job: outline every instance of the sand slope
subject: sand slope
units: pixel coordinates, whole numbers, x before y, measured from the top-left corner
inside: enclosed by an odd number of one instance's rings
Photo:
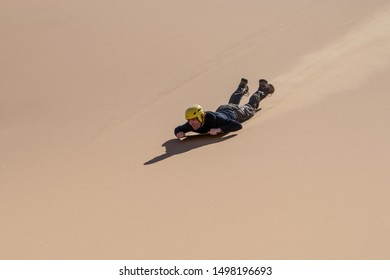
[[[0,78],[0,171],[0,258],[6,259],[390,259],[389,185],[390,133],[388,126],[390,110],[387,82],[390,72],[390,7],[386,1],[318,1],[308,0],[286,1],[163,1],[81,1],[66,3],[42,0],[32,3],[4,1],[0,4],[1,59]],[[187,106],[198,103],[210,111],[226,101],[242,76],[249,79],[251,92],[256,91],[258,78],[268,78],[276,87],[276,93],[262,102],[262,110],[238,132],[219,137],[191,137],[182,141],[174,139],[173,128],[184,121],[183,112]]]

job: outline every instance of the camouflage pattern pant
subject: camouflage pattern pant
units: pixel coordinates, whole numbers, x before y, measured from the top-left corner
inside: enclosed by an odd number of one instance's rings
[[[216,111],[223,113],[231,117],[241,123],[253,117],[257,110],[260,102],[262,98],[262,92],[256,91],[250,98],[248,103],[244,105],[239,105],[240,102],[245,92],[241,89],[237,89],[231,96],[229,100],[228,104],[222,105],[218,107]]]

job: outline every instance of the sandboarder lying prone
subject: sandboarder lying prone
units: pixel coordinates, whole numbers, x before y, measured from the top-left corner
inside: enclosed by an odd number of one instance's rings
[[[199,105],[193,105],[186,110],[185,115],[186,123],[175,128],[174,133],[177,138],[182,138],[186,136],[186,133],[191,131],[195,133],[216,135],[220,133],[226,133],[240,130],[243,122],[253,117],[259,107],[260,101],[270,94],[274,92],[274,86],[264,79],[259,79],[259,88],[250,98],[248,103],[244,105],[239,105],[241,98],[249,93],[248,83],[247,79],[242,78],[238,88],[234,91],[229,100],[228,104],[220,105],[215,112],[210,111],[206,111]]]

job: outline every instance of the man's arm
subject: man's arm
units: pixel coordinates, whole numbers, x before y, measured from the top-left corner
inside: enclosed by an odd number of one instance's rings
[[[208,120],[207,125],[204,126],[209,128],[208,129],[207,133],[211,134],[212,135],[216,135],[220,133],[227,133],[235,131],[242,129],[242,124],[237,121],[227,117],[226,115],[218,112],[211,112],[209,117]]]
[[[188,122],[184,124],[175,128],[174,133],[176,137],[180,139],[181,138],[185,137],[185,133],[186,133],[192,130],[192,129],[189,123]]]
[[[215,128],[220,128],[222,133],[227,133],[235,131],[242,129],[242,124],[239,122],[230,118],[229,118],[223,114],[218,114],[217,112],[216,117],[216,124]]]

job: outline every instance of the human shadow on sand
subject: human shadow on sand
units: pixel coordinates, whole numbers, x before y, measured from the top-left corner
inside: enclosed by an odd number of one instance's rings
[[[156,163],[175,155],[184,153],[194,149],[196,149],[207,145],[219,143],[226,140],[230,139],[233,137],[237,136],[237,134],[230,135],[222,134],[213,136],[205,134],[207,135],[191,135],[181,140],[177,139],[173,139],[169,140],[161,145],[167,149],[165,153],[154,158],[144,163],[144,165],[148,165]]]

